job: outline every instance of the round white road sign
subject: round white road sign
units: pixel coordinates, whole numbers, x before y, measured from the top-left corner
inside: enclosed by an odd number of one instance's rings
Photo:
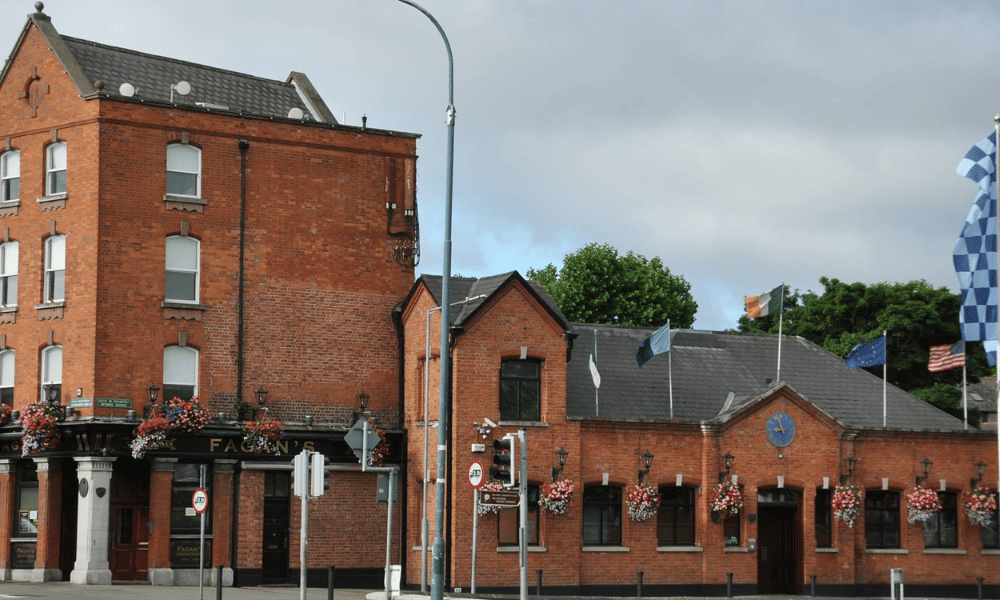
[[[482,464],[478,461],[474,461],[470,464],[468,476],[470,484],[475,488],[479,488],[484,482],[484,472]]]
[[[204,513],[208,505],[208,495],[206,489],[198,488],[193,492],[192,499],[192,505],[197,514],[201,514]]]

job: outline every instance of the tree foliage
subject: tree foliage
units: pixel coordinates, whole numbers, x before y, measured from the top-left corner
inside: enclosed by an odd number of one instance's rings
[[[786,334],[801,336],[843,357],[857,344],[871,341],[887,332],[887,379],[905,391],[932,387],[937,384],[961,383],[962,369],[931,373],[927,370],[930,346],[956,342],[959,338],[958,320],[961,298],[944,287],[935,288],[923,280],[902,283],[850,284],[822,276],[823,294],[785,290],[782,331]],[[970,376],[988,375],[989,371],[982,345],[969,343],[967,350],[968,372]],[[751,320],[744,314],[739,321],[739,330],[778,333],[778,314]],[[882,366],[868,369],[881,377]]]
[[[592,243],[565,257],[563,267],[558,270],[552,263],[539,270],[527,269],[527,279],[539,282],[571,322],[658,327],[670,321],[672,327],[687,328],[693,324],[697,306],[690,292],[690,284],[681,276],[672,275],[657,256],[650,260],[630,251],[622,256],[610,245]]]

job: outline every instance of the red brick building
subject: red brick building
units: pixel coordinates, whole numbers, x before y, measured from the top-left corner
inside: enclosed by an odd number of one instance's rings
[[[490,465],[493,441],[523,428],[528,446],[528,583],[533,588],[540,577],[545,594],[635,595],[640,582],[644,596],[723,595],[731,581],[733,594],[788,593],[830,595],[889,596],[890,569],[902,568],[908,594],[955,597],[1000,596],[1000,541],[995,510],[989,527],[971,523],[962,504],[972,485],[997,489],[997,440],[995,431],[979,431],[890,385],[883,390],[882,378],[860,369],[845,369],[844,360],[801,338],[785,336],[779,355],[777,336],[680,330],[670,331],[670,350],[638,368],[635,352],[652,331],[647,329],[569,323],[539,286],[511,273],[482,279],[455,278],[452,283],[452,376],[446,528],[446,589],[514,592],[519,584],[517,510],[502,508],[479,516],[474,528],[474,491],[466,479],[472,461]],[[404,304],[405,352],[405,425],[408,432],[407,584],[421,583],[420,558],[423,453],[420,448],[426,423],[436,427],[440,320],[441,277],[422,276]],[[909,523],[907,497],[918,482],[943,503],[928,521]],[[836,517],[832,496],[840,482],[859,486],[862,506],[852,524]],[[574,493],[563,515],[539,506],[539,495],[554,479],[571,479]],[[630,512],[629,495],[641,479],[658,493],[660,506],[649,519]],[[743,506],[732,516],[711,509],[710,500],[723,480],[740,490]],[[596,348],[600,387],[596,388],[588,365],[592,347]],[[437,478],[435,454],[430,452],[430,482]],[[429,493],[427,513],[433,523],[435,494]],[[565,465],[559,466],[559,449],[565,450]]]
[[[416,135],[339,124],[304,74],[294,72],[280,82],[61,36],[40,7],[28,20],[0,76],[0,401],[16,410],[0,433],[0,579],[97,583],[134,579],[170,584],[197,583],[199,523],[189,503],[204,470],[209,499],[206,565],[222,565],[226,584],[298,580],[299,498],[289,495],[290,457],[305,448],[323,452],[331,461],[331,491],[310,503],[313,528],[308,568],[325,583],[327,565],[337,565],[340,583],[381,584],[385,553],[383,544],[361,544],[386,527],[386,507],[375,502],[376,476],[363,472],[342,438],[358,414],[361,391],[370,397],[367,409],[387,428],[395,462],[401,450],[399,336],[394,309],[411,288],[419,255],[415,192]],[[156,387],[159,401],[196,396],[211,418],[201,431],[173,433],[166,446],[134,459],[131,445]],[[26,407],[50,400],[60,405],[56,447],[33,454],[22,446]],[[256,453],[244,439],[242,425],[258,412],[257,390],[266,391],[266,414],[286,425],[277,453]]]

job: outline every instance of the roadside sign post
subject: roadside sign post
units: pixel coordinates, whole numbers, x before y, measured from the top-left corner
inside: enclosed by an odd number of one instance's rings
[[[482,465],[479,461],[474,461],[470,464],[468,473],[469,483],[474,489],[473,534],[472,542],[471,589],[472,594],[476,594],[476,563],[478,540],[478,517],[479,495],[479,489],[484,482],[484,470]]]
[[[204,488],[206,475],[206,465],[200,465],[199,488],[195,490],[192,496],[192,506],[196,513],[200,515],[200,535],[199,558],[199,587],[200,599],[204,600],[204,561],[205,539],[205,512],[208,506],[208,496],[207,492]]]

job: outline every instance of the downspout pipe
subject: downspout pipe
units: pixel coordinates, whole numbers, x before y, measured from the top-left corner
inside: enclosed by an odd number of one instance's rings
[[[246,175],[247,153],[249,146],[248,140],[242,138],[239,142],[239,147],[241,154],[241,176],[239,242],[238,306],[237,359],[237,374],[236,401],[237,411],[243,408],[242,394],[244,373],[244,314],[245,250],[246,218]],[[235,418],[241,419],[238,413]]]

